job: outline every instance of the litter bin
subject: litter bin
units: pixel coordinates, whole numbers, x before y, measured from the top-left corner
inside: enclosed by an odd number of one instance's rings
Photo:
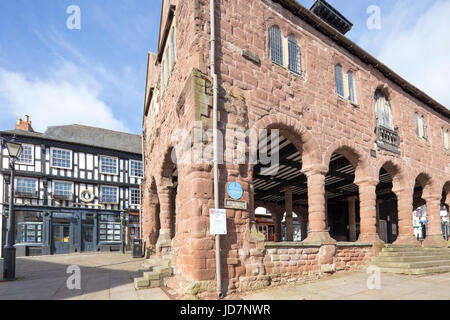
[[[132,257],[135,258],[142,258],[142,239],[133,239],[132,244]]]

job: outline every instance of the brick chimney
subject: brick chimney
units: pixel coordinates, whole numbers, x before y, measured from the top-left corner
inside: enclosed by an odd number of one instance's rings
[[[30,132],[34,132],[33,128],[32,128],[30,119],[28,115],[25,115],[25,121],[24,121],[20,118],[19,117],[18,121],[15,126],[15,130],[21,130]]]

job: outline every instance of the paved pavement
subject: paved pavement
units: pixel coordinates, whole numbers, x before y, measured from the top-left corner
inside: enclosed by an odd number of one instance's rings
[[[16,274],[17,280],[12,282],[0,282],[0,300],[55,300],[70,299],[93,300],[169,300],[168,296],[159,288],[135,291],[132,278],[143,275],[140,271],[143,259],[132,259],[129,254],[125,255],[118,253],[87,253],[85,254],[57,255],[50,256],[17,258],[16,267]],[[69,290],[67,286],[67,280],[72,274],[67,273],[67,268],[73,265],[79,266],[81,271],[81,289]],[[0,277],[3,273],[3,259],[0,259]]]
[[[381,274],[380,280],[380,290],[369,290],[367,286],[368,274],[360,272],[361,273],[351,273],[339,274],[326,279],[319,280],[311,283],[300,285],[292,285],[268,289],[240,297],[245,300],[450,300],[450,273],[424,276],[408,276],[388,274]]]

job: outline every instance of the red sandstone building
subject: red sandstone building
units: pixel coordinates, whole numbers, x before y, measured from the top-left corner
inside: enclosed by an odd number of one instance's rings
[[[215,35],[211,37],[210,1],[175,1],[163,0],[158,53],[149,54],[144,119],[145,178],[143,184],[143,236],[153,262],[170,261],[175,276],[165,284],[180,284],[185,293],[199,293],[216,287],[216,261],[214,236],[210,235],[209,209],[214,208],[214,167],[210,157],[195,158],[198,153],[194,139],[201,134],[200,154],[205,156],[213,138],[205,134],[214,126],[214,78],[210,76],[213,69],[217,75],[218,128],[225,138],[218,142],[228,159],[238,159],[239,140],[239,133],[267,130],[267,140],[279,134],[279,166],[273,171],[261,159],[261,149],[252,163],[249,147],[240,154],[246,161],[225,162],[219,165],[219,207],[224,208],[229,197],[226,190],[229,183],[238,182],[243,188],[242,209],[226,209],[228,235],[221,237],[220,257],[223,292],[245,291],[277,283],[366,266],[386,243],[420,246],[413,232],[413,210],[425,204],[428,209],[428,228],[424,246],[447,246],[441,234],[440,209],[450,203],[450,153],[449,146],[450,110],[404,80],[345,36],[352,24],[324,1],[318,1],[310,11],[293,0],[243,0],[215,1]],[[256,227],[255,210],[262,206],[272,213],[276,241],[281,240],[281,222],[286,212],[286,239],[293,241],[292,212],[297,213],[302,230],[302,242],[266,242]],[[270,144],[265,151],[273,156]],[[216,50],[211,54],[212,42]]]

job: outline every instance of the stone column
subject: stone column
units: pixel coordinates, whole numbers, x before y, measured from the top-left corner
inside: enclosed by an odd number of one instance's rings
[[[307,177],[308,201],[308,217],[310,229],[310,233],[304,242],[308,243],[335,243],[336,241],[330,237],[326,224],[326,210],[325,187],[325,177],[328,170],[327,167],[311,168],[305,170],[304,172]]]
[[[380,209],[381,205],[384,201],[381,199],[377,199],[376,202],[376,231],[379,236],[379,229],[380,213]]]
[[[171,190],[167,187],[162,186],[158,188],[158,194],[160,206],[160,226],[161,226],[157,243],[156,242],[157,251],[163,255],[164,255],[170,252],[171,242],[171,216],[172,212],[171,197]]]
[[[440,214],[441,196],[435,195],[431,195],[425,199],[427,207],[427,212],[428,226],[426,239],[424,240],[423,245],[430,246],[447,247],[447,241],[443,238],[441,226]]]
[[[413,188],[406,190],[397,190],[393,191],[397,196],[398,206],[399,234],[394,244],[397,244],[418,246],[419,244],[414,234],[413,217]]]
[[[283,214],[280,209],[276,211],[271,211],[273,220],[274,221],[275,237],[275,242],[282,242],[282,220]]]
[[[360,202],[360,235],[358,241],[361,242],[367,242],[371,243],[375,245],[382,243],[377,233],[376,224],[376,187],[379,182],[375,179],[371,179],[355,183],[359,186]]]
[[[348,204],[349,224],[349,241],[354,243],[357,239],[356,228],[356,201],[357,197],[356,196],[352,196],[347,198]]]
[[[286,187],[284,191],[285,193],[285,204],[286,218],[285,222],[286,226],[286,241],[291,242],[293,241],[294,232],[293,223],[292,192],[292,187]]]

